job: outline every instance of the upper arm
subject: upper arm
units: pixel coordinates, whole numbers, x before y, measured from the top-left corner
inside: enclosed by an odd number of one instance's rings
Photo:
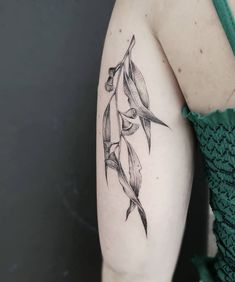
[[[98,93],[97,116],[97,188],[99,233],[104,260],[119,272],[137,272],[142,270],[152,274],[158,271],[159,281],[168,281],[160,279],[163,273],[170,272],[164,277],[171,276],[177,259],[185,223],[192,181],[193,161],[193,153],[192,132],[186,121],[181,117],[181,111],[184,101],[171,69],[157,40],[148,17],[151,5],[146,7],[133,7],[133,3],[140,3],[140,1],[117,1],[109,26],[106,37],[101,66]],[[164,268],[154,265],[161,260],[164,264]],[[105,87],[107,80],[109,85]]]

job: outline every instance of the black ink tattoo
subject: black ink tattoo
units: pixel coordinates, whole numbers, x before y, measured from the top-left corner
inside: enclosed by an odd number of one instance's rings
[[[150,154],[151,144],[151,122],[153,122],[168,127],[170,127],[155,116],[150,110],[150,104],[149,97],[144,77],[131,58],[131,53],[135,43],[135,37],[133,36],[129,46],[121,62],[120,62],[114,67],[109,68],[108,74],[109,74],[108,78],[105,84],[105,88],[107,92],[112,93],[103,115],[103,140],[105,164],[105,174],[107,183],[108,185],[108,175],[107,177],[108,168],[114,169],[117,173],[119,182],[128,198],[130,199],[130,203],[126,213],[126,221],[131,213],[137,206],[137,208],[147,237],[147,220],[145,212],[139,198],[139,193],[142,183],[141,164],[136,152],[131,144],[128,140],[128,136],[133,135],[141,126],[147,139],[148,148]],[[120,82],[122,76],[122,85],[123,93],[127,98],[130,108],[123,112],[119,111],[118,95],[118,89]],[[126,146],[126,151],[128,155],[129,179],[124,171],[121,159],[122,145]],[[118,140],[113,140],[116,138],[112,135],[111,124],[111,108],[114,109],[116,121],[118,125]],[[138,117],[140,124],[134,122]]]

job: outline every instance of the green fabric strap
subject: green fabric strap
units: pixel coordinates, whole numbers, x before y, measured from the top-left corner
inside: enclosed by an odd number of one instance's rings
[[[235,54],[235,21],[234,16],[231,10],[227,1],[228,0],[213,0],[214,5],[221,22],[226,34],[231,46],[234,56]]]
[[[201,281],[206,282],[235,282],[235,107],[222,110],[217,109],[206,114],[191,111],[186,105],[182,110],[183,116],[192,122],[201,151],[204,158],[204,170],[208,181],[210,206],[214,214],[215,219],[213,222],[213,231],[215,236],[218,249],[214,257],[205,256],[197,254],[192,258],[192,262],[196,267],[200,276]]]

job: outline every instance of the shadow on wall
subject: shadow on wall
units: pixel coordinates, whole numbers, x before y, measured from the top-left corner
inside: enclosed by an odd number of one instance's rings
[[[106,0],[95,1],[65,0],[38,1],[34,0],[2,0],[0,4],[0,30],[1,34],[0,57],[1,96],[0,111],[0,126],[1,130],[0,149],[1,162],[0,213],[1,230],[0,235],[0,281],[9,282],[76,282],[99,281],[101,260],[97,229],[95,178],[95,137],[96,93],[101,54],[108,21],[114,1]],[[201,207],[204,195],[202,187],[194,187],[200,195],[195,197],[196,203],[191,206],[190,230],[186,231],[184,250],[184,265],[179,263],[178,274],[182,282],[184,273],[192,278],[193,268],[185,262],[197,241],[199,249],[204,234],[197,216],[201,216]],[[201,186],[199,182],[194,186]]]
[[[197,143],[196,155],[195,160],[195,171],[191,197],[189,206],[186,226],[182,245],[180,254],[173,281],[176,282],[182,282],[186,281],[193,282],[199,282],[199,277],[195,267],[194,266],[191,261],[191,258],[194,254],[205,255],[207,254],[207,237],[208,215],[208,192],[207,183],[205,179],[205,171],[203,167],[203,158]]]

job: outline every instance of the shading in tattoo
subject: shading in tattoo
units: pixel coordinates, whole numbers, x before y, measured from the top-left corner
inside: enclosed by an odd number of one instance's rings
[[[145,211],[139,199],[139,193],[142,183],[141,164],[138,156],[135,150],[131,144],[128,138],[136,132],[141,127],[146,137],[149,153],[151,148],[151,122],[170,128],[170,127],[154,115],[150,109],[150,101],[145,81],[143,76],[131,57],[132,50],[135,44],[135,36],[133,35],[129,46],[122,60],[114,67],[109,68],[107,80],[105,84],[105,89],[111,96],[104,112],[103,117],[103,139],[105,166],[105,174],[108,185],[108,177],[107,173],[109,168],[115,170],[117,173],[118,180],[124,192],[131,202],[126,212],[126,221],[131,212],[137,207],[140,218],[144,227],[145,233],[147,237],[147,220]],[[129,107],[124,111],[120,111],[119,104],[119,95],[126,95]],[[128,156],[129,178],[124,170],[121,158],[124,151]],[[118,126],[118,132],[112,132],[111,120],[115,119]],[[120,85],[122,88],[122,93],[117,92]],[[113,117],[111,111],[115,113]],[[123,151],[124,146],[127,148]]]

